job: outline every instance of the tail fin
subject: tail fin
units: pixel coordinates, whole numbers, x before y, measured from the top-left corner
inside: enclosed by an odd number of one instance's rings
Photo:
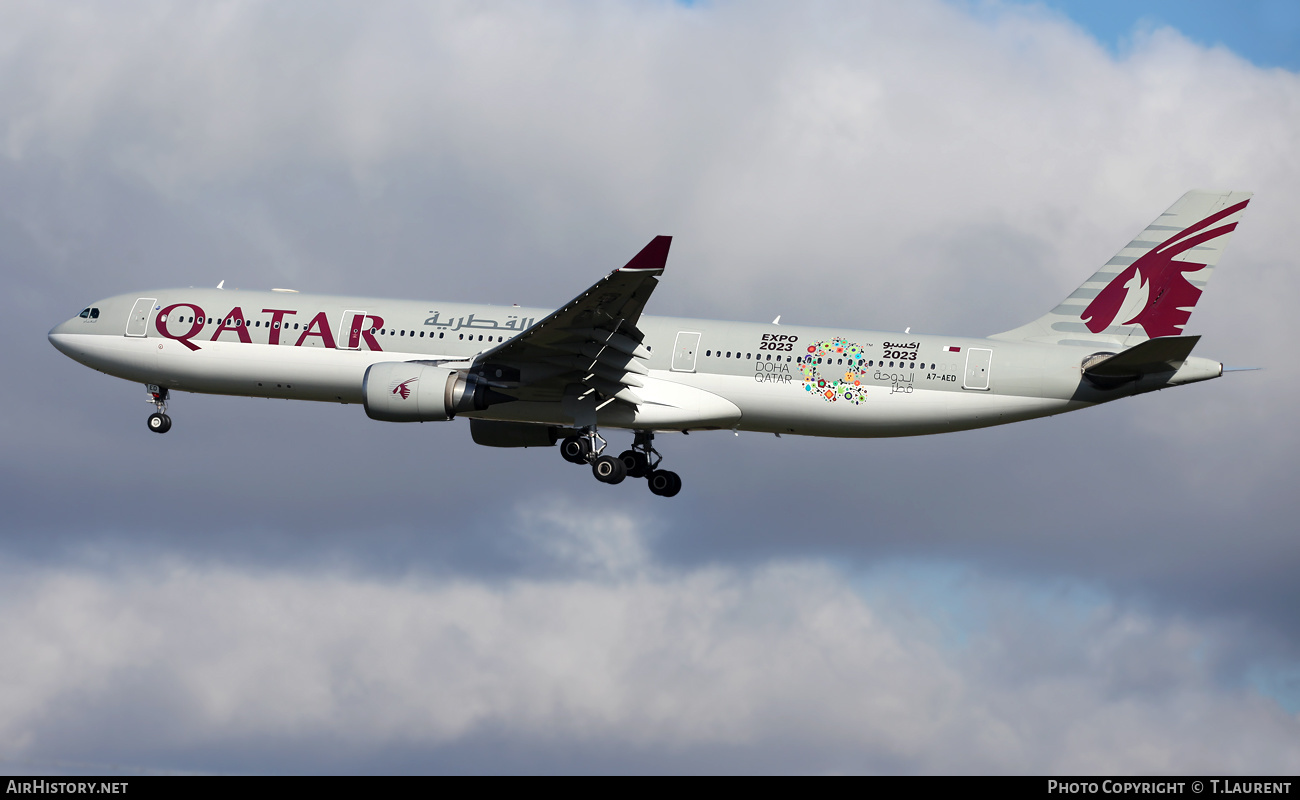
[[[997,340],[1130,345],[1152,338],[1180,335],[1245,208],[1252,193],[1197,191],[1188,192],[1051,312],[1019,328],[989,337]]]

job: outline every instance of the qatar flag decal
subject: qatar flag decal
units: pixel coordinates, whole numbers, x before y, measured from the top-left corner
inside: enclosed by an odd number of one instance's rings
[[[956,346],[945,346],[941,349],[945,352],[957,353],[961,351],[961,348]]]

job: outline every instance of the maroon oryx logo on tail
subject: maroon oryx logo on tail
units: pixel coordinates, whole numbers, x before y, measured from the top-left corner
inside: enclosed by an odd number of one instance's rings
[[[411,392],[410,384],[418,381],[418,377],[409,379],[398,384],[392,389],[392,394],[399,395],[404,400],[409,399]]]
[[[1184,274],[1204,269],[1206,264],[1189,261],[1174,261],[1175,257],[1199,245],[1232,232],[1236,226],[1236,222],[1210,229],[1214,224],[1244,209],[1248,199],[1216,213],[1172,236],[1139,258],[1110,282],[1093,300],[1081,315],[1089,330],[1097,334],[1113,324],[1126,325],[1137,324],[1143,327],[1150,338],[1181,334],[1202,292],[1188,281]]]

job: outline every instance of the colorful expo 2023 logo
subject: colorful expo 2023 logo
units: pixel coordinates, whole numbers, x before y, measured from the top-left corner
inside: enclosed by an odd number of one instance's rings
[[[867,388],[861,381],[867,364],[861,345],[852,343],[840,336],[827,341],[818,342],[808,346],[800,364],[805,390],[821,396],[826,402],[847,401],[856,405],[862,403],[867,398]]]

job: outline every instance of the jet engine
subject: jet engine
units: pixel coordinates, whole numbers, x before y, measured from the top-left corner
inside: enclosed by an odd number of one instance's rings
[[[363,378],[363,401],[367,415],[374,420],[398,422],[437,421],[449,420],[458,413],[483,410],[496,403],[510,401],[514,399],[491,389],[485,380],[473,374],[415,362],[382,362],[370,365]]]

